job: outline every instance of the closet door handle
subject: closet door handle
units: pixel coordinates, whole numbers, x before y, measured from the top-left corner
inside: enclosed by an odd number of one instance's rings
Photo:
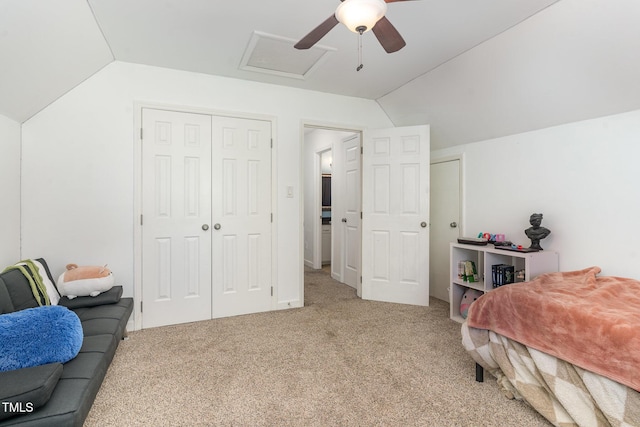
[[[202,230],[207,231],[209,229],[209,225],[207,224],[203,224],[202,226]]]
[[[215,231],[216,230],[220,230],[221,229],[221,225],[218,223],[217,222],[214,226]]]

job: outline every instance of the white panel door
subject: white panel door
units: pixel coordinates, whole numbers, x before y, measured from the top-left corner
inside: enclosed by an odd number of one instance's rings
[[[366,299],[427,306],[429,302],[429,153],[429,126],[414,126],[369,131],[364,133],[363,172],[363,207],[362,270],[363,274],[362,297]]]
[[[211,116],[143,108],[142,112],[143,139],[142,144],[142,301],[143,305],[142,324],[143,328],[209,319],[211,315],[211,232],[202,228],[211,222]]]
[[[331,265],[332,277],[339,282],[344,283],[359,290],[359,283],[361,260],[361,155],[360,134],[355,134],[343,140],[335,143],[333,148],[332,181],[332,257]]]
[[[344,224],[342,221],[345,217],[346,205],[345,207],[346,191],[345,186],[342,180],[345,174],[345,161],[343,157],[345,153],[337,140],[332,143],[332,159],[331,200],[331,221],[332,235],[331,266],[331,277],[338,282],[344,283],[344,261],[345,257],[343,252],[345,247],[344,240]]]
[[[343,275],[344,283],[355,288],[359,282],[361,257],[361,193],[360,135],[356,135],[343,141],[341,147],[344,166],[341,171],[342,175],[339,182],[344,186],[344,216],[339,224],[343,231],[343,248],[342,252],[343,258]]]
[[[431,164],[430,171],[431,192],[430,203],[431,210],[430,243],[430,292],[433,297],[449,302],[450,270],[450,242],[455,242],[459,236],[460,212],[460,163],[458,159],[448,160]]]
[[[267,121],[221,117],[213,117],[213,223],[212,231],[213,247],[213,317],[222,317],[270,310],[272,303],[271,274],[271,123]]]

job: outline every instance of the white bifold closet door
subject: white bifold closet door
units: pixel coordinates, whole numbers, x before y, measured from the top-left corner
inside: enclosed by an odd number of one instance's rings
[[[265,121],[143,108],[142,113],[142,322],[143,328],[209,319],[271,309],[271,123]]]
[[[271,122],[225,117],[213,117],[213,223],[213,317],[222,317],[270,310],[272,301],[271,272]]]

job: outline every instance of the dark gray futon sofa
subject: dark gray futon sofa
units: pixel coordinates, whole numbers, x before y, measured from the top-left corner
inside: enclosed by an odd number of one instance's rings
[[[126,326],[133,309],[133,298],[121,298],[122,286],[115,286],[110,290],[95,297],[80,297],[70,300],[64,296],[58,305],[63,305],[75,312],[80,319],[83,331],[83,340],[79,355],[64,364],[54,363],[9,371],[0,372],[0,426],[82,426],[89,412],[119,343],[126,334]],[[0,315],[38,306],[27,279],[19,270],[10,270],[0,274]],[[45,260],[39,259],[51,281],[55,284]]]

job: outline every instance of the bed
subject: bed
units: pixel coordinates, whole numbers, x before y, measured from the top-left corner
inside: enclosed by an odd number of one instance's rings
[[[543,274],[528,282],[503,286],[482,296],[471,305],[467,318],[462,326],[462,343],[477,364],[478,374],[484,369],[494,376],[506,397],[524,400],[555,426],[640,426],[640,281],[627,278],[597,276],[601,271],[599,267],[591,267],[584,270]]]

